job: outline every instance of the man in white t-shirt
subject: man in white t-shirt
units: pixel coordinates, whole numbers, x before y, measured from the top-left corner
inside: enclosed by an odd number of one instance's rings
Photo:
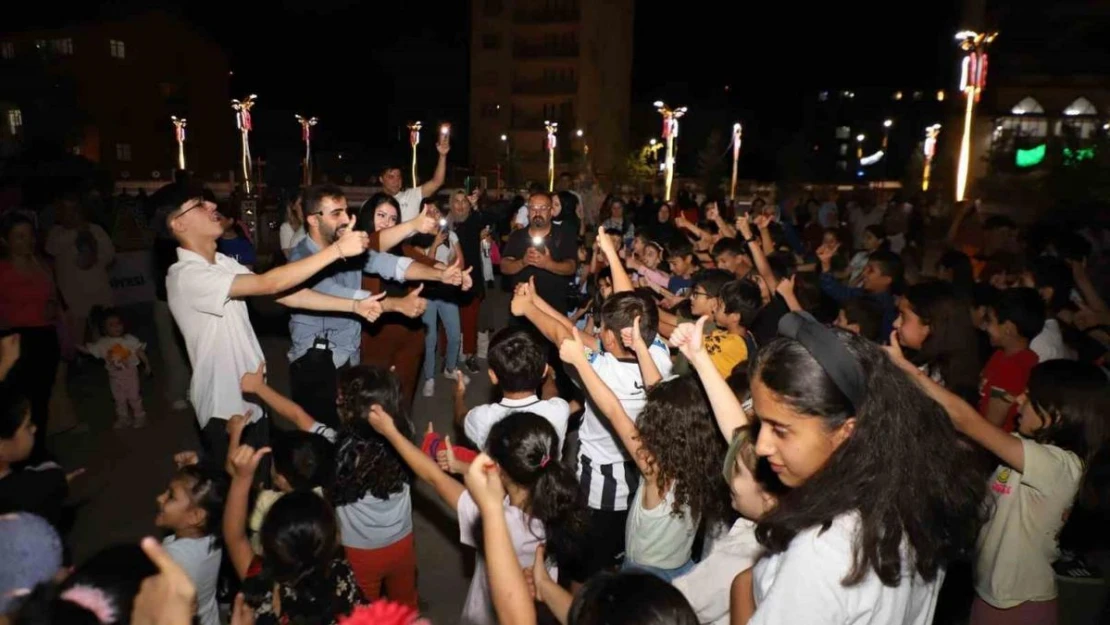
[[[434,195],[443,186],[446,175],[446,159],[450,149],[450,144],[448,136],[440,132],[436,147],[439,157],[436,169],[432,179],[420,185],[402,191],[403,183],[403,176],[400,167],[387,166],[379,175],[382,189],[386,193],[394,197],[400,206],[400,222],[408,222],[421,213],[421,199]]]
[[[177,251],[178,261],[170,267],[166,280],[167,297],[170,310],[183,335],[193,370],[190,394],[206,450],[214,461],[221,462],[227,451],[226,420],[237,414],[250,414],[251,424],[261,424],[244,432],[244,442],[266,444],[268,426],[261,408],[244,400],[239,385],[242,374],[257,369],[265,359],[251,325],[244,299],[251,296],[280,295],[277,301],[292,308],[321,311],[345,312],[374,321],[381,313],[380,296],[357,300],[338,298],[298,286],[334,262],[363,254],[368,246],[368,234],[350,229],[334,243],[307,258],[278,267],[263,274],[255,274],[234,260],[216,252],[216,243],[223,231],[214,203],[204,200],[200,187],[182,187],[176,209],[167,215],[167,225],[180,245]]]

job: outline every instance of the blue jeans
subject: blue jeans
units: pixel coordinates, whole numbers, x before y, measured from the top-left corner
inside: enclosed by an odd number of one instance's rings
[[[461,340],[461,327],[458,306],[454,303],[437,300],[429,299],[422,320],[426,327],[425,340],[425,351],[423,367],[423,379],[430,379],[434,377],[438,336],[437,316],[443,323],[447,340],[445,359],[445,370],[456,370]]]
[[[642,572],[654,575],[669,583],[693,569],[695,564],[692,560],[688,560],[685,564],[673,569],[666,569],[645,565],[637,564],[628,559],[625,559],[621,568],[624,571]]]

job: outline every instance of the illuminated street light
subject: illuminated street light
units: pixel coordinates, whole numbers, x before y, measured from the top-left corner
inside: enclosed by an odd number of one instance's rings
[[[422,128],[422,121],[416,121],[408,124],[407,126],[410,132],[410,143],[412,152],[411,173],[413,188],[417,187],[417,149],[420,139],[420,132]]]
[[[244,179],[243,184],[243,190],[249,196],[251,192],[252,165],[250,153],[249,134],[252,130],[252,118],[250,112],[257,99],[257,95],[252,94],[242,100],[232,99],[231,105],[236,114],[236,120],[237,128],[240,132],[241,144],[242,170]]]
[[[310,186],[312,182],[311,153],[311,128],[318,123],[318,118],[314,117],[306,118],[298,114],[294,114],[296,119],[300,125],[302,130],[302,140],[305,146],[305,153],[303,161],[303,167],[304,173],[303,178],[305,186]]]
[[[666,143],[667,153],[665,164],[665,189],[664,200],[670,202],[676,155],[676,147],[675,142],[678,136],[679,126],[678,120],[688,111],[687,107],[680,107],[676,109],[670,109],[661,101],[656,101],[654,105],[663,117],[663,138]]]
[[[941,126],[940,124],[933,124],[925,129],[925,140],[923,145],[924,161],[924,165],[922,181],[922,191],[928,191],[931,172],[931,164],[935,154],[937,137],[938,137]]]
[[[186,118],[178,118],[175,116],[171,116],[171,121],[174,127],[174,133],[178,148],[178,169],[184,171],[186,167],[184,148],[185,136],[185,128],[187,124]]]
[[[554,156],[557,140],[556,135],[558,123],[545,120],[544,124],[546,132],[546,148],[548,152],[548,156],[549,192],[553,192],[554,188]]]
[[[956,201],[964,201],[970,170],[970,145],[974,107],[978,102],[985,85],[988,61],[987,49],[990,43],[998,36],[998,32],[980,33],[972,31],[961,31],[955,35],[959,45],[964,52],[961,68],[961,82],[960,87],[966,100],[963,135],[961,140],[956,183]]]
[[[733,125],[732,141],[733,163],[730,190],[730,200],[735,200],[735,193],[737,181],[738,165],[738,160],[740,152],[742,135],[742,125],[738,122]]]

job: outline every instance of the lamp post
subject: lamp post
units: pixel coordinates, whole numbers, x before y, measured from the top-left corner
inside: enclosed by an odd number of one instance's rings
[[[549,192],[553,192],[554,188],[554,157],[557,140],[556,135],[558,123],[545,120],[544,124],[546,132],[546,148],[548,152],[548,162]]]
[[[958,44],[965,54],[962,61],[960,86],[965,98],[964,128],[960,146],[956,185],[956,201],[964,201],[970,170],[970,145],[974,107],[978,102],[985,85],[988,58],[987,49],[997,36],[998,32],[980,33],[972,31],[962,31],[956,34]]]
[[[676,109],[670,109],[661,101],[656,101],[654,105],[659,113],[663,116],[663,138],[666,143],[667,151],[665,167],[665,201],[670,201],[676,154],[676,147],[675,142],[678,135],[679,125],[678,120],[688,111],[687,107],[680,107]]]
[[[892,127],[893,121],[889,118],[884,120],[883,125],[883,137],[881,149],[886,152],[888,145],[890,129]]]
[[[422,125],[422,121],[416,121],[408,124],[407,126],[410,132],[409,137],[412,153],[412,162],[411,167],[412,185],[415,189],[417,185],[417,149],[420,139],[420,132]]]
[[[583,161],[582,166],[584,170],[589,170],[589,146],[588,141],[585,137],[584,129],[576,129],[576,137],[582,140],[583,152]]]
[[[863,143],[866,137],[863,133],[856,135],[857,147],[857,161],[862,161],[863,155]],[[862,166],[862,163],[859,164]]]
[[[304,174],[303,175],[303,182],[306,187],[312,185],[311,150],[311,128],[319,122],[317,117],[306,118],[296,113],[295,117],[301,126],[302,132],[302,140],[305,146],[305,153],[303,161]]]
[[[738,122],[733,125],[732,145],[733,159],[730,193],[730,200],[735,200],[735,194],[737,182],[738,162],[740,151],[742,135],[742,125]]]
[[[881,151],[883,152],[882,159],[883,188],[885,188],[888,176],[888,172],[890,156],[888,148],[890,130],[893,124],[892,119],[888,118],[883,121],[883,135],[881,147]]]
[[[243,191],[250,196],[252,192],[252,167],[249,140],[249,134],[252,129],[251,111],[257,99],[257,95],[251,94],[242,100],[232,99],[231,105],[236,114],[236,120],[237,128],[240,132],[241,144],[243,183]]]
[[[931,164],[935,155],[936,143],[941,126],[940,124],[934,124],[926,128],[925,133],[925,140],[923,145],[924,159],[924,164],[922,180],[922,191],[928,191],[931,172]]]
[[[185,128],[188,121],[184,118],[178,118],[175,116],[171,116],[171,121],[174,128],[174,134],[178,149],[178,169],[182,171],[186,170],[186,165],[184,149],[185,136]]]

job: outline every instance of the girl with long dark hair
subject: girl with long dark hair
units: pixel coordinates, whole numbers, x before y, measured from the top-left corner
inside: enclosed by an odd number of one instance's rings
[[[936,381],[965,399],[971,400],[978,397],[979,375],[984,363],[979,360],[976,331],[971,322],[969,302],[957,296],[950,284],[942,282],[929,282],[910,286],[898,304],[899,315],[894,322],[895,331],[889,339],[912,351],[911,360]]]
[[[900,623],[923,625],[930,623],[947,564],[971,554],[979,528],[984,485],[976,473],[969,471],[970,453],[957,444],[957,434],[943,410],[895,366],[879,346],[850,333],[831,329],[792,312],[779,323],[782,337],[761,348],[750,368],[754,412],[762,422],[755,451],[769,462],[783,484],[791,489],[760,521],[755,534],[768,555],[755,566],[753,584],[757,609],[750,623]]]

